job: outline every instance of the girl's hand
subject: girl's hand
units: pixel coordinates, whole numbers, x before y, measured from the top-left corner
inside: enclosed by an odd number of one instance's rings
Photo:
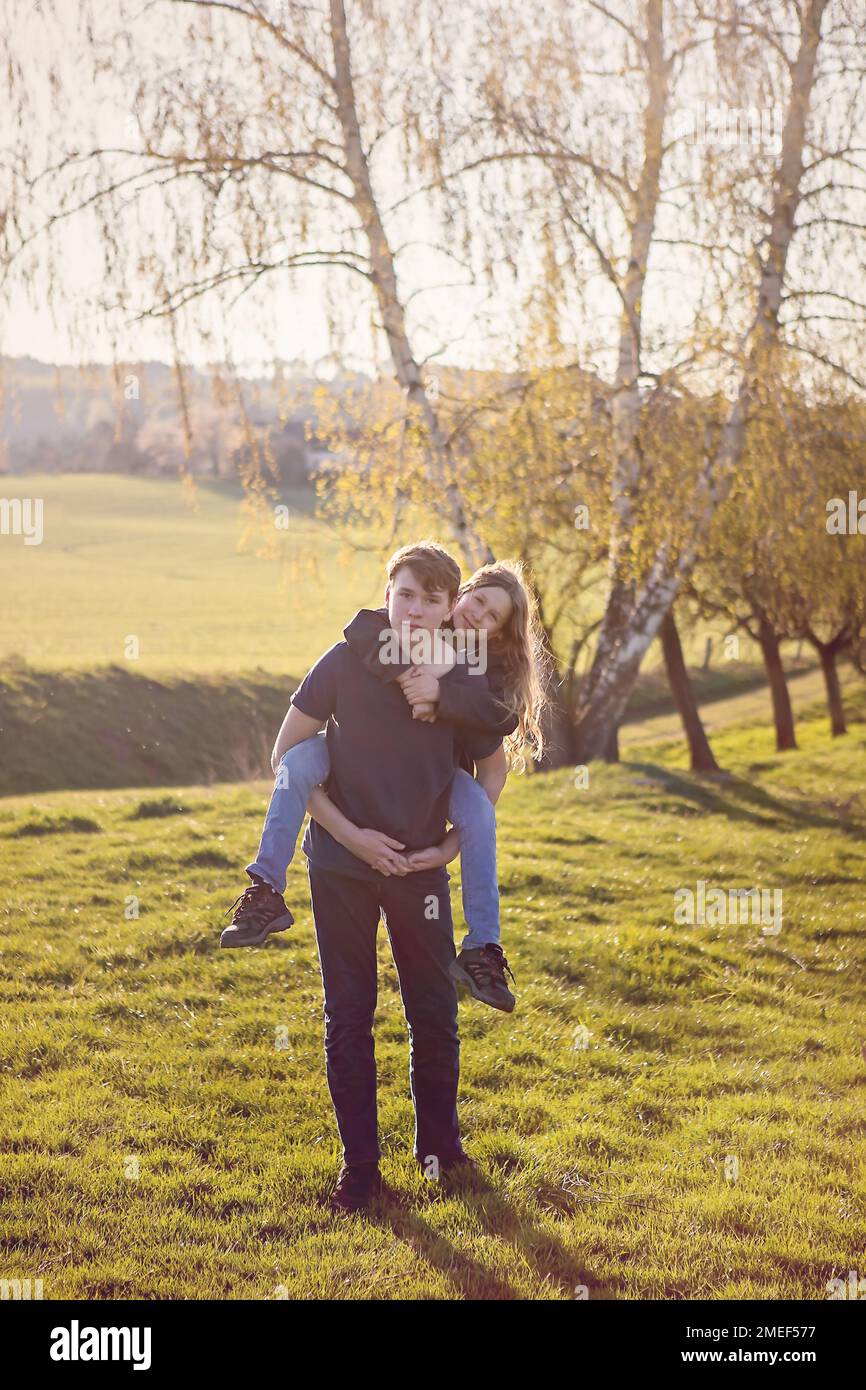
[[[404,694],[410,705],[414,706],[419,703],[434,704],[439,701],[439,680],[426,669],[421,667],[416,667],[397,678]]]
[[[437,721],[436,706],[432,704],[419,703],[412,707],[412,718],[424,722],[432,723]]]
[[[416,871],[434,868],[443,866],[446,862],[441,846],[432,846],[427,848],[411,852],[405,857],[409,865],[410,871]]]
[[[404,876],[411,870],[406,856],[398,853],[406,846],[382,833],[371,829],[358,829],[352,838],[349,848],[360,859],[385,876]]]

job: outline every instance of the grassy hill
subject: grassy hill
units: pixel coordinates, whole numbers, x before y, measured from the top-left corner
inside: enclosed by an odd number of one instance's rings
[[[749,725],[762,740],[767,752],[775,747],[769,691],[764,679],[755,680],[756,667],[731,673],[727,686],[721,685],[721,673],[714,673],[713,688],[706,685],[699,672],[691,675],[705,729],[715,748],[720,733],[731,726]],[[678,746],[680,765],[688,767],[689,757],[679,714],[672,707],[668,692],[668,710],[656,713],[651,707],[644,713],[639,689],[620,732],[620,746],[633,752],[648,746],[674,743]],[[823,676],[819,668],[794,670],[787,681],[799,739],[800,731],[798,722],[802,717],[815,726],[808,733],[813,736],[823,719],[825,739],[831,736]],[[863,678],[852,666],[839,662],[839,678],[845,705],[853,711],[860,707]],[[651,683],[658,689],[658,683],[654,677]]]
[[[154,786],[243,778],[262,771],[292,689],[317,656],[335,641],[356,608],[381,602],[383,576],[372,533],[359,539],[371,549],[351,549],[313,513],[309,491],[287,494],[289,530],[247,533],[249,519],[239,487],[201,479],[191,493],[177,480],[84,475],[16,478],[15,486],[43,499],[45,538],[40,546],[26,546],[19,537],[0,537],[0,561],[4,601],[0,608],[0,795],[71,787]],[[761,716],[771,748],[770,711],[763,668],[747,639],[736,662],[716,659],[710,669],[693,671],[695,688],[710,732]],[[655,643],[630,703],[620,741],[625,748],[682,737]],[[807,662],[797,663],[793,647],[787,655],[796,710],[820,696],[820,674]],[[706,632],[699,625],[685,640],[693,664],[702,663]],[[138,639],[138,655],[127,656],[128,637]]]
[[[237,672],[261,667],[271,672],[300,676],[335,639],[357,608],[380,600],[385,586],[380,561],[366,552],[347,553],[339,538],[311,516],[312,498],[308,490],[286,493],[281,499],[289,508],[288,530],[252,533],[244,543],[250,516],[242,510],[243,492],[235,485],[198,481],[193,494],[176,480],[86,474],[16,478],[14,495],[4,484],[4,494],[44,499],[44,539],[41,545],[25,545],[20,537],[0,537],[3,601],[0,607],[0,657],[17,654],[39,669],[90,669],[119,662],[136,674]],[[139,657],[127,659],[125,642],[129,634],[139,638]],[[270,540],[274,555],[256,554]]]
[[[116,664],[94,670],[37,671],[14,661],[0,664],[0,795],[68,788],[146,787],[197,781],[228,781],[260,776],[267,770],[274,739],[297,681],[265,672],[148,677]]]
[[[335,1174],[339,1149],[323,1071],[321,990],[302,858],[292,866],[287,894],[297,925],[263,950],[228,953],[217,949],[222,913],[243,886],[270,785],[193,786],[149,795],[118,790],[10,798],[0,805],[0,870],[9,886],[0,918],[4,948],[0,960],[0,1276],[44,1279],[44,1298],[563,1299],[675,1298],[825,1299],[828,1279],[862,1265],[866,1226],[864,1005],[866,830],[863,724],[830,747],[822,717],[803,724],[801,753],[768,755],[764,727],[720,730],[717,747],[734,776],[702,781],[665,764],[665,750],[641,749],[640,760],[592,770],[589,789],[577,790],[571,773],[509,780],[499,811],[504,946],[517,979],[518,1010],[509,1018],[475,1003],[461,1005],[461,1119],[466,1145],[490,1174],[490,1189],[445,1195],[413,1173],[405,1024],[386,938],[380,932],[380,996],[377,1026],[383,1170],[393,1192],[370,1217],[333,1218],[321,1205]],[[674,891],[697,883],[783,890],[783,930],[771,939],[755,925],[677,926]]]
[[[254,671],[145,675],[118,663],[89,670],[35,670],[19,660],[0,661],[0,796],[68,788],[157,787],[174,784],[223,782],[261,776],[268,766],[271,748],[296,680],[259,669]],[[750,723],[760,756],[774,751],[768,692],[739,671],[732,696],[708,700],[716,691],[696,680],[705,724],[713,740],[727,727]],[[642,690],[638,692],[635,710],[621,732],[621,747],[635,756],[646,747],[665,748],[665,761],[687,767],[688,753],[677,713],[641,713]],[[791,677],[790,688],[796,714],[814,718],[814,731],[822,728],[821,674],[812,670]],[[864,680],[848,667],[841,672],[846,701],[854,711]],[[659,708],[660,682],[651,674],[648,683],[653,702],[648,709]],[[830,735],[823,715],[824,743]]]
[[[179,480],[83,474],[11,477],[2,486],[3,494],[44,499],[44,541],[31,547],[17,537],[0,537],[0,561],[4,599],[0,612],[0,660],[16,653],[38,669],[93,668],[120,662],[147,676],[183,672],[231,673],[255,668],[300,677],[337,636],[358,607],[381,602],[384,580],[380,557],[363,546],[398,544],[412,537],[412,522],[392,541],[385,531],[354,536],[355,550],[312,513],[314,499],[308,490],[289,491],[281,498],[290,508],[288,530],[246,535],[249,522],[239,486],[200,479],[191,494]],[[688,659],[696,666],[702,662],[706,634],[715,637],[714,668],[701,679],[707,699],[753,685],[762,678],[754,644],[743,637],[737,662],[720,659],[721,628],[717,623],[683,636]],[[645,680],[634,707],[642,714],[664,711],[668,696],[657,648],[655,643],[645,663]],[[139,637],[140,655],[128,660],[124,641],[130,633]],[[563,632],[563,652],[569,649],[571,634]],[[270,540],[273,555],[258,554]]]

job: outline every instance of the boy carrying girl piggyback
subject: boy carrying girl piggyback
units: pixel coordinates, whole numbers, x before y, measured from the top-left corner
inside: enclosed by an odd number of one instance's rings
[[[312,819],[302,846],[311,863],[323,862],[348,875],[405,876],[446,865],[461,853],[463,910],[469,930],[449,971],[459,986],[491,1006],[510,1012],[515,1002],[505,982],[506,962],[500,943],[494,807],[507,778],[508,760],[501,740],[509,735],[510,752],[529,745],[534,757],[541,753],[543,645],[533,603],[518,564],[496,563],[484,566],[462,585],[457,562],[437,543],[423,542],[401,548],[388,561],[384,608],[359,611],[343,632],[345,637],[316,664],[295,693],[271,754],[276,781],[256,858],[246,869],[253,883],[232,906],[232,924],[222,932],[221,946],[263,945],[270,933],[285,930],[294,920],[283,899],[287,872],[307,810]],[[434,748],[443,767],[450,760],[451,783],[445,805],[452,829],[432,842],[418,839],[425,818],[412,803],[425,804],[434,790],[440,800],[446,789],[412,773],[403,755],[406,735],[425,760]],[[344,682],[341,715],[308,697],[326,683],[339,687],[343,667],[353,678]],[[364,711],[347,708],[349,689],[366,672]],[[318,733],[323,719],[328,719],[327,736]],[[382,755],[372,755],[374,737]]]
[[[509,770],[502,739],[540,751],[542,647],[533,608],[518,565],[488,564],[463,585],[456,561],[436,542],[424,541],[398,550],[388,562],[384,609],[358,612],[339,641],[320,658],[295,691],[271,756],[276,779],[257,856],[247,869],[251,882],[231,907],[232,921],[219,938],[222,947],[258,946],[294,922],[283,898],[287,871],[307,809],[311,817],[303,842],[324,992],[326,1073],[345,1159],[330,1201],[337,1210],[358,1210],[381,1191],[373,1026],[377,997],[376,935],[381,914],[388,932],[410,1034],[410,1081],[416,1121],[413,1153],[424,1174],[446,1175],[473,1165],[461,1145],[457,1108],[459,1075],[458,988],[506,1013],[515,1007],[505,974],[512,976],[499,941],[495,806]],[[455,956],[447,864],[460,852],[467,934]],[[449,630],[454,649],[435,639]]]

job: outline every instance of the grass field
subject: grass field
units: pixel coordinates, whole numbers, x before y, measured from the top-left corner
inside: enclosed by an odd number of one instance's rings
[[[699,680],[693,676],[703,724],[714,745],[719,732],[729,727],[744,724],[762,726],[766,731],[768,749],[775,747],[769,690],[764,684],[711,700],[701,697]],[[620,743],[623,748],[635,751],[642,747],[670,742],[679,743],[682,766],[688,766],[689,758],[679,714],[674,709],[662,714],[636,715],[634,722],[625,722],[620,731]],[[787,682],[795,719],[823,705],[826,733],[830,730],[829,716],[826,712],[824,678],[819,668],[789,674]],[[841,662],[838,668],[844,703],[850,698],[857,702],[862,684],[862,676],[852,667]]]
[[[28,546],[18,537],[0,537],[0,659],[16,653],[38,669],[88,669],[121,662],[141,674],[238,672],[262,668],[300,678],[318,656],[339,637],[344,625],[359,607],[379,605],[385,588],[380,554],[346,547],[345,539],[312,515],[313,500],[308,490],[287,494],[289,529],[269,534],[277,549],[271,559],[255,553],[263,538],[261,531],[239,552],[247,523],[238,486],[199,479],[192,500],[180,481],[101,474],[23,476],[0,483],[1,494],[44,499],[44,538],[41,545]],[[716,663],[722,684],[735,684],[757,658],[752,642],[741,639],[739,661]],[[701,625],[683,640],[690,660],[697,665],[703,658],[705,628]],[[124,643],[130,634],[139,637],[139,657],[129,660]],[[383,534],[361,533],[355,545],[383,544]],[[660,662],[655,643],[644,665],[649,674]],[[392,547],[414,536],[409,522]],[[570,635],[563,634],[563,652],[569,648]],[[710,627],[717,640],[722,629]]]
[[[247,523],[239,487],[208,481],[198,481],[193,499],[178,480],[85,474],[20,478],[0,486],[3,495],[42,497],[44,502],[44,539],[40,545],[25,545],[20,537],[0,537],[0,656],[17,653],[37,668],[88,668],[124,662],[136,673],[249,671],[256,667],[299,677],[334,640],[357,608],[380,602],[384,586],[379,558],[359,550],[347,556],[341,539],[310,515],[312,499],[308,490],[287,494],[289,529],[269,535],[277,549],[273,557],[255,554],[264,537],[254,533],[246,550],[239,550]],[[138,637],[139,657],[127,659],[126,638]]]
[[[356,608],[382,602],[381,557],[371,550],[352,550],[313,513],[309,491],[289,496],[289,530],[270,536],[278,544],[274,556],[259,554],[261,531],[242,543],[247,520],[239,487],[200,479],[192,495],[176,480],[91,475],[16,478],[15,489],[44,498],[44,542],[34,547],[11,535],[0,540],[0,795],[68,788],[171,785],[252,777],[267,768],[269,751],[295,682],[336,639]],[[762,666],[749,640],[742,638],[738,660],[725,661],[717,639],[712,667],[701,670],[706,631],[699,623],[683,636],[692,664],[693,685],[709,732],[762,717],[772,746],[769,699]],[[682,736],[657,644],[653,643],[629,705],[620,743],[628,749]],[[797,711],[821,694],[821,676],[791,644],[787,653],[792,696]],[[138,639],[138,655],[127,655],[128,637]]]
[[[830,746],[823,712],[802,724],[800,753],[768,755],[765,726],[721,729],[716,748],[735,776],[701,781],[668,765],[675,747],[645,748],[617,767],[593,767],[589,789],[577,790],[570,772],[509,781],[499,811],[504,944],[517,980],[518,1010],[509,1018],[475,1003],[461,1005],[461,1119],[466,1145],[489,1173],[489,1189],[447,1195],[413,1173],[405,1023],[384,931],[380,936],[380,998],[376,1029],[384,1174],[392,1192],[369,1216],[334,1217],[321,1206],[338,1167],[338,1143],[324,1075],[320,984],[302,858],[292,867],[287,897],[297,915],[294,930],[259,951],[220,952],[221,914],[240,890],[270,789],[268,783],[183,788],[159,794],[124,791],[61,793],[0,802],[0,867],[8,885],[2,919],[0,1042],[0,1277],[42,1279],[45,1298],[545,1299],[724,1298],[826,1299],[829,1279],[864,1267],[866,1244],[866,1022],[864,1016],[866,817],[863,788],[864,701],[858,694],[854,731]],[[754,925],[676,926],[673,893],[702,879],[719,886],[781,888],[785,922],[772,939]]]
[[[130,663],[86,670],[38,671],[15,661],[0,662],[0,795],[78,788],[142,787],[197,782],[231,781],[260,776],[269,768],[271,748],[296,683],[287,677],[265,672],[140,675]]]
[[[36,670],[16,660],[0,661],[0,796],[74,788],[151,787],[232,781],[258,777],[268,768],[271,749],[295,683],[288,677],[263,671],[143,675],[130,663],[84,669]],[[702,694],[702,717],[712,737],[731,725],[755,722],[762,740],[761,754],[771,752],[775,745],[767,689],[750,683],[750,671],[739,671],[731,686],[740,692],[716,700],[696,676],[695,689]],[[646,745],[673,742],[673,765],[688,766],[688,752],[677,713],[652,714],[666,685],[652,675],[638,694],[647,711],[636,710],[621,731],[621,747],[637,752]],[[793,705],[798,715],[821,699],[822,678],[819,672],[794,673],[789,682]],[[842,668],[840,674],[846,696],[855,699],[863,680],[850,668]],[[711,680],[721,683],[719,672]]]

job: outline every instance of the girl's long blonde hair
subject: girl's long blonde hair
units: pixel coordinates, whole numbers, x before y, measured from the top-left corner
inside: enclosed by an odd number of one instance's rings
[[[512,606],[510,615],[502,630],[490,639],[490,646],[505,667],[503,705],[519,719],[518,729],[504,740],[510,765],[522,760],[526,751],[534,760],[541,757],[544,745],[541,723],[546,704],[545,687],[551,671],[551,661],[538,613],[537,604],[521,561],[498,561],[480,567],[458,590],[458,599],[479,588],[499,587],[509,595]]]

